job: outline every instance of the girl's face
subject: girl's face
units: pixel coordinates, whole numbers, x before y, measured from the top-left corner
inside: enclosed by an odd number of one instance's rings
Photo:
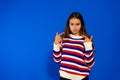
[[[79,32],[81,28],[81,21],[79,19],[75,18],[71,18],[69,21],[69,26],[71,31],[73,35],[75,35],[79,36]]]

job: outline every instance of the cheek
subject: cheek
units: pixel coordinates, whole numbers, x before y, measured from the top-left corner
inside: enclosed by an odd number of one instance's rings
[[[80,30],[81,28],[80,24],[78,27],[77,25],[77,29]]]
[[[69,26],[71,31],[73,30],[73,26]]]

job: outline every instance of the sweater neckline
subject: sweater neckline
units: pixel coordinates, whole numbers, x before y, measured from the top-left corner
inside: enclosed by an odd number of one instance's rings
[[[72,34],[68,35],[71,37],[69,38],[78,39],[85,38],[82,36],[77,36]]]

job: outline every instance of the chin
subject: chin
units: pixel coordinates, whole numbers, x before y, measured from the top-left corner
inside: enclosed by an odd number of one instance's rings
[[[80,33],[73,33],[71,34],[76,35],[77,34],[78,35]]]

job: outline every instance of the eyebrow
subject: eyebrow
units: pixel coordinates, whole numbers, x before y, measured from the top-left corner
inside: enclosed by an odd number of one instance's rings
[[[80,22],[78,23],[74,23],[77,24],[82,24]],[[72,23],[73,25],[73,22],[69,22]]]

